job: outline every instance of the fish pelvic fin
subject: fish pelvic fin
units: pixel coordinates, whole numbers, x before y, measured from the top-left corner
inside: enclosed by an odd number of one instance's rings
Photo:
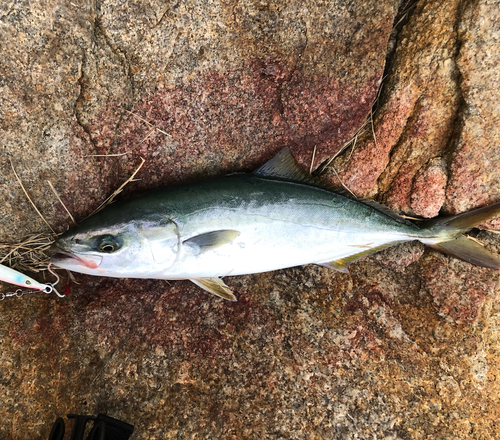
[[[206,278],[190,279],[190,281],[206,291],[224,299],[234,302],[238,300],[236,298],[230,289],[220,278],[215,277],[213,278]]]
[[[500,259],[481,245],[470,239],[462,235],[460,235],[452,240],[438,243],[431,245],[433,248],[438,250],[443,253],[457,258],[477,266],[500,270]]]

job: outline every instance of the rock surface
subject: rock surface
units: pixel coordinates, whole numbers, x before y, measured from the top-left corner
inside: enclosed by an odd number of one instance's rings
[[[385,68],[385,54],[394,43],[373,123],[333,164],[344,184],[359,196],[372,196],[404,214],[433,217],[441,213],[456,213],[499,200],[499,37],[498,2],[420,1],[416,6],[389,0],[357,2],[86,1],[48,0],[44,2],[10,1],[0,3],[0,197],[3,203],[0,241],[12,241],[47,228],[28,202],[12,171],[11,163],[40,211],[57,232],[72,224],[46,182],[51,181],[68,209],[80,220],[90,213],[146,159],[136,182],[125,187],[125,197],[152,187],[223,173],[253,169],[287,144],[308,169],[316,146],[315,165],[336,153],[358,130],[369,113]],[[136,425],[133,439],[205,438],[374,439],[499,438],[500,274],[472,266],[412,243],[383,251],[350,266],[349,275],[311,266],[226,279],[240,300],[233,304],[209,296],[188,282],[100,279],[78,275],[66,300],[40,294],[0,301],[0,439],[47,438],[53,420],[68,413],[87,414],[105,413]],[[490,250],[500,253],[500,239],[490,231],[475,233]],[[483,228],[499,229],[499,220],[491,220]]]

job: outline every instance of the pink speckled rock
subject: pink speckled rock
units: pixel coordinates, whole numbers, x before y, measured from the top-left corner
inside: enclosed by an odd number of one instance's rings
[[[401,212],[426,217],[464,211],[499,199],[498,2],[483,0],[472,2],[422,0],[414,6],[398,1],[181,1],[49,0],[42,2],[0,1],[0,238],[9,241],[45,227],[28,203],[9,166],[11,158],[29,194],[54,228],[62,232],[71,222],[45,181],[50,180],[78,221],[92,211],[146,159],[135,183],[126,186],[123,197],[162,185],[228,172],[253,170],[286,144],[307,168],[316,146],[315,166],[332,155],[356,132],[368,115],[384,70],[387,44],[391,33],[389,61],[373,125],[333,163],[344,183],[358,195],[375,197]],[[239,299],[233,304],[210,296],[188,281],[108,279],[77,275],[65,300],[42,294],[0,300],[0,439],[18,440],[47,438],[54,418],[70,413],[89,414],[104,413],[136,425],[132,440],[198,439],[488,439],[500,438],[499,273],[475,267],[409,242],[351,264],[349,274],[312,266],[224,279]],[[473,233],[494,252],[500,252],[499,236],[483,231]],[[332,169],[326,178],[336,181]]]
[[[354,151],[347,151],[335,163],[342,181],[355,193],[364,197],[376,197],[394,209],[409,215],[436,216],[443,206],[446,213],[455,214],[499,200],[500,174],[497,125],[500,118],[498,111],[498,95],[491,86],[499,81],[497,65],[492,54],[497,53],[495,35],[499,32],[494,18],[498,13],[494,4],[484,1],[479,8],[467,7],[462,10],[458,3],[423,2],[418,5],[417,12],[401,33],[389,74],[380,99],[380,107],[374,118],[374,128],[366,130],[358,141]],[[500,227],[499,219],[484,225],[489,228]],[[495,41],[492,45],[484,43],[491,38]]]
[[[373,132],[367,129],[368,134],[364,135],[359,144],[352,153],[348,150],[345,154],[347,158],[339,173],[339,177],[350,190],[359,197],[372,198],[377,194],[378,189],[377,182],[390,161],[390,152],[400,137],[412,109],[412,102],[411,93],[404,90],[384,107],[384,111],[375,119]]]
[[[432,296],[438,307],[439,314],[450,322],[460,324],[477,321],[480,317],[484,304],[488,297],[493,297],[498,286],[498,279],[492,279],[488,271],[484,269],[468,266],[461,262],[450,263],[449,259],[441,255],[433,255],[424,259],[421,266],[421,276],[423,280],[423,286]]]
[[[419,195],[412,196],[412,191],[421,191],[418,181],[414,187],[415,176],[432,158],[445,156],[455,129],[454,125],[460,104],[459,86],[457,82],[457,69],[454,59],[457,49],[457,40],[449,37],[454,35],[454,28],[459,7],[458,3],[423,2],[418,4],[416,12],[401,33],[381,96],[379,109],[374,118],[374,127],[367,129],[352,153],[348,151],[337,161],[340,177],[353,192],[364,197],[377,197],[393,209],[411,215],[418,214],[411,209]],[[438,201],[431,201],[433,208],[417,207],[420,212],[435,213]]]
[[[498,128],[500,121],[500,97],[497,86],[500,81],[497,58],[500,48],[500,13],[496,3],[491,1],[482,1],[477,6],[465,8],[464,15],[458,30],[459,38],[464,42],[457,57],[457,66],[461,74],[460,88],[466,105],[462,116],[460,133],[456,144],[456,148],[451,157],[450,180],[447,192],[447,207],[450,212],[461,212],[496,201],[500,199],[500,135]],[[500,219],[493,225],[500,228]]]
[[[98,5],[85,0],[70,3],[52,0],[45,5],[3,4],[0,15],[5,22],[1,51],[2,91],[2,154],[13,161],[20,176],[47,219],[61,232],[70,221],[45,182],[49,178],[76,219],[88,214],[130,175],[144,157],[147,163],[139,177],[140,183],[125,192],[137,191],[188,178],[253,169],[288,144],[302,164],[309,166],[315,145],[317,162],[323,160],[351,137],[370,110],[384,67],[385,49],[398,3],[394,0],[347,6],[328,2],[321,5],[298,1],[273,3],[208,1],[202,4],[190,0],[181,3],[104,1]],[[0,238],[5,241],[43,228],[14,179],[8,160],[0,160],[0,195],[8,208],[0,220]]]
[[[426,218],[430,218],[438,216],[439,212],[445,201],[445,194],[447,179],[445,164],[442,158],[433,158],[418,171],[413,181],[410,199],[410,205],[413,212],[417,215]]]

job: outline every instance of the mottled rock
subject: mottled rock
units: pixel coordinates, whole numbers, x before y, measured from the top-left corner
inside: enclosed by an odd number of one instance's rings
[[[499,275],[439,254],[413,242],[352,263],[349,275],[314,266],[225,279],[239,299],[234,304],[209,296],[188,281],[116,280],[77,275],[66,300],[41,294],[0,301],[0,439],[47,438],[53,420],[68,413],[93,414],[101,412],[136,425],[135,439],[207,438],[370,439],[499,438]],[[287,144],[307,168],[316,146],[315,165],[334,154],[357,131],[369,113],[384,67],[386,48],[399,1],[336,2],[197,2],[50,0],[42,3],[22,1],[0,3],[0,197],[3,203],[0,240],[13,240],[46,227],[34,212],[12,173],[10,158],[28,192],[54,229],[62,232],[71,222],[45,181],[50,180],[77,220],[91,212],[146,159],[136,182],[125,187],[125,197],[153,187],[228,172],[252,170]],[[498,200],[497,101],[498,4],[485,0],[470,3],[421,1],[398,34],[372,126],[334,164],[343,182],[359,196],[375,196],[400,212],[427,217],[466,210]],[[477,237],[493,251],[500,252],[500,237],[483,231]]]
[[[379,109],[373,119],[374,126],[364,132],[353,151],[348,151],[335,162],[341,179],[355,194],[365,197],[377,197],[392,208],[410,215],[429,217],[436,216],[443,206],[446,213],[458,213],[499,200],[498,150],[496,141],[498,121],[498,94],[491,93],[491,84],[498,82],[496,63],[498,25],[494,18],[498,13],[495,2],[482,2],[479,8],[457,2],[447,3],[428,1],[418,3],[412,18],[399,34],[399,42],[394,52],[380,100]],[[487,223],[492,230],[499,225],[497,220]]]
[[[491,272],[485,269],[473,267],[457,261],[451,262],[444,255],[433,255],[424,259],[420,267],[423,283],[422,287],[428,291],[438,306],[439,314],[452,322],[460,324],[477,321],[487,298],[493,296],[496,288],[498,288],[498,279],[492,279]]]
[[[385,250],[367,257],[370,260],[387,267],[397,272],[402,272],[411,264],[419,260],[424,252],[425,246],[418,242],[407,242],[409,243],[404,243],[397,246],[393,246]]]
[[[498,147],[500,138],[498,127],[500,120],[500,98],[496,86],[500,80],[497,59],[500,47],[500,28],[498,3],[490,1],[482,1],[477,5],[465,7],[458,31],[458,37],[462,43],[457,59],[457,65],[461,73],[460,86],[465,105],[461,118],[461,130],[451,159],[449,187],[447,193],[447,209],[452,213],[461,212],[496,201],[500,199],[500,151]],[[493,229],[500,227],[500,219],[490,224]]]
[[[459,19],[459,2],[446,3],[429,1],[418,3],[412,18],[399,34],[399,42],[393,55],[380,99],[380,107],[373,120],[373,127],[367,130],[352,154],[346,153],[343,161],[339,161],[341,179],[357,194],[364,197],[372,197],[379,194],[379,198],[394,209],[414,216],[411,205],[419,202],[410,200],[414,179],[419,170],[433,158],[442,156],[454,133],[456,115],[459,109],[461,100],[458,81],[459,72],[455,60],[459,45],[455,28]]]
[[[446,169],[443,159],[438,157],[432,159],[420,169],[414,177],[410,198],[410,205],[413,212],[417,215],[426,218],[430,218],[438,216],[439,212],[445,201],[445,193],[447,180]]]
[[[319,161],[342,145],[355,131],[370,110],[384,66],[385,48],[398,2],[391,0],[353,5],[348,2],[318,4],[299,2],[231,2],[91,2],[85,0],[68,3],[55,1],[33,5],[28,2],[6,3],[1,7],[3,41],[1,57],[2,137],[5,158],[11,158],[32,197],[56,229],[62,230],[69,221],[44,180],[50,179],[77,219],[89,213],[138,166],[140,155],[148,161],[137,190],[201,175],[252,169],[284,146],[291,145],[300,162],[309,165],[315,145]],[[21,191],[15,187],[8,160],[1,163],[0,193],[7,209],[2,221],[1,237],[4,241],[42,228]],[[102,157],[113,153],[122,156]]]

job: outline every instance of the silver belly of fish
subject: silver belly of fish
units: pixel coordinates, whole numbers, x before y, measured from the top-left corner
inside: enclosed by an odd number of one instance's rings
[[[181,228],[181,244],[177,261],[165,274],[158,273],[158,277],[185,279],[207,277],[220,277],[262,272],[311,263],[325,264],[376,248],[391,242],[414,239],[403,231],[391,230],[363,230],[362,225],[331,214],[332,206],[316,206],[310,203],[298,204],[296,200],[291,200],[288,204],[244,208],[240,212],[225,210],[207,211],[197,216],[191,216],[186,226]],[[219,240],[216,245],[203,247],[203,236],[211,231],[222,231],[213,233]],[[229,237],[231,241],[226,241],[227,231],[234,231],[234,235]],[[348,211],[349,207],[345,206],[336,209]]]

